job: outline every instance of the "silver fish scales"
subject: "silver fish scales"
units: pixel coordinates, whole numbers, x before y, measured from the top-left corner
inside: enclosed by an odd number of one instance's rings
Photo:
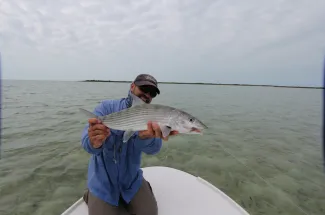
[[[108,115],[104,116],[97,116],[87,110],[81,109],[80,110],[92,118],[97,118],[103,122],[106,126],[112,129],[126,131],[124,132],[123,141],[125,142],[132,136],[134,132],[147,129],[147,123],[150,121],[158,124],[161,130],[164,137],[168,136],[171,131],[177,131],[184,134],[196,133],[200,133],[202,130],[208,128],[205,124],[195,117],[188,113],[182,110],[168,106],[163,105],[159,104],[146,104],[139,98],[134,95],[132,95],[133,102],[132,107],[122,110],[118,112],[114,112]]]

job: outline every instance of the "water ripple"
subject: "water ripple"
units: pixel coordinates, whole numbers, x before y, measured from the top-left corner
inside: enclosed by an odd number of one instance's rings
[[[211,128],[202,136],[181,136],[173,138],[163,145],[162,152],[155,156],[144,155],[142,166],[161,165],[180,169],[206,179],[229,195],[252,214],[285,214],[300,215],[305,211],[309,214],[325,214],[325,194],[324,175],[322,171],[321,143],[321,91],[314,90],[248,87],[169,85],[160,85],[164,93],[154,102],[170,105],[187,110],[204,121]],[[3,114],[2,158],[0,162],[0,214],[42,214],[55,215],[61,213],[81,196],[86,186],[87,167],[89,156],[80,146],[80,135],[88,119],[78,112],[78,106],[91,110],[102,100],[119,98],[127,94],[128,84],[67,82],[5,81],[3,87],[5,94],[2,108]]]

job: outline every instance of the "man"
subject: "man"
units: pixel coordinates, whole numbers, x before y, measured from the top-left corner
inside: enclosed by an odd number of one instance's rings
[[[153,155],[160,151],[162,144],[162,134],[158,125],[154,123],[148,122],[148,130],[137,132],[129,139],[127,143],[123,143],[123,135],[124,131],[115,130],[108,128],[95,118],[88,120],[89,124],[85,128],[82,134],[82,145],[86,151],[92,155],[90,159],[88,170],[88,188],[84,195],[84,199],[88,206],[89,215],[110,215],[125,214],[148,215],[158,215],[157,203],[149,183],[143,177],[143,173],[140,167],[142,152]],[[139,74],[131,85],[128,96],[125,98],[113,100],[104,100],[96,107],[93,113],[102,116],[131,107],[132,103],[132,98],[129,93],[132,93],[147,103],[151,103],[152,99],[161,92],[158,88],[156,79],[150,75],[146,74]],[[178,132],[174,132],[169,135],[174,135]],[[164,140],[168,140],[167,136]]]

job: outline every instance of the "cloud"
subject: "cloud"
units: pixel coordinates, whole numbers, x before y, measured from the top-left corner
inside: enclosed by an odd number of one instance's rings
[[[37,0],[33,1],[11,0],[2,0],[0,4],[0,49],[4,59],[5,77],[12,78],[43,78],[76,79],[76,77],[103,79],[131,79],[139,72],[153,73],[159,80],[192,81],[209,81],[233,83],[289,84],[320,85],[322,60],[324,56],[325,20],[325,0],[315,0],[312,4],[302,0],[281,0],[267,1],[249,0],[245,1],[231,0],[161,0],[153,1],[147,0],[131,1],[127,0],[95,1],[76,0],[64,1]],[[95,70],[89,74],[90,63]],[[46,66],[35,65],[47,62]]]

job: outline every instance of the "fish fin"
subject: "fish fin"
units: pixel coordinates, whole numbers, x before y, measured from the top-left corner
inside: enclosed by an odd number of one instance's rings
[[[160,128],[162,132],[162,136],[165,138],[166,137],[170,134],[171,131],[171,127],[167,125],[160,125]]]
[[[143,104],[145,104],[145,102],[141,99],[132,93],[130,93],[132,98],[132,107],[135,106]]]
[[[84,113],[84,114],[90,118],[95,118],[100,119],[100,117],[94,114],[93,113],[82,108],[79,108],[80,112]]]
[[[123,135],[123,141],[124,143],[128,141],[130,138],[135,132],[136,131],[130,130],[126,130]]]

